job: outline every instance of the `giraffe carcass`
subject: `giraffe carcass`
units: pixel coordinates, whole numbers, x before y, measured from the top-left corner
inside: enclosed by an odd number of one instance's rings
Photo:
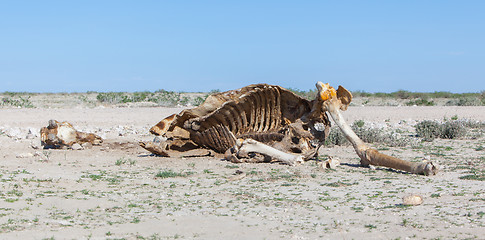
[[[234,162],[261,162],[278,161],[291,164],[315,157],[328,134],[331,123],[327,114],[328,112],[345,135],[349,139],[360,158],[363,165],[373,165],[384,166],[414,173],[427,175],[436,173],[436,167],[431,163],[412,163],[382,154],[376,150],[366,146],[343,120],[340,110],[346,110],[352,99],[351,93],[341,86],[336,90],[328,85],[318,82],[317,86],[318,92],[316,98],[310,101],[296,95],[292,92],[279,86],[263,84],[257,84],[230,91],[213,94],[200,106],[167,117],[150,129],[151,134],[159,135],[154,142],[140,142],[140,145],[152,153],[163,156],[179,156],[184,153],[188,154],[195,150],[209,149],[219,154],[224,154],[225,158]]]

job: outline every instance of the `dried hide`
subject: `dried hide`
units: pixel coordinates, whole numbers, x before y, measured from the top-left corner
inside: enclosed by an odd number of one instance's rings
[[[40,132],[41,136],[41,145],[45,148],[59,148],[72,147],[73,144],[77,143],[81,145],[87,143],[94,145],[99,145],[103,142],[102,138],[92,133],[88,133],[80,132],[73,128],[71,124],[67,122],[59,122],[55,120],[49,120],[48,126],[41,128]]]
[[[318,91],[316,98],[311,101],[301,98],[290,91],[279,86],[263,84],[251,85],[240,89],[214,94],[208,97],[206,101],[198,107],[185,110],[180,113],[169,116],[150,129],[151,133],[159,136],[154,142],[139,143],[143,148],[157,155],[164,156],[182,156],[186,153],[203,149],[209,149],[219,154],[225,153],[225,158],[233,162],[270,162],[275,161],[292,164],[315,157],[329,132],[330,124],[328,113],[353,145],[361,160],[361,164],[365,166],[369,164],[393,168],[419,174],[431,175],[436,173],[437,169],[432,163],[412,163],[382,154],[364,144],[344,121],[340,112],[346,110],[352,99],[351,93],[341,86],[336,90],[328,85],[320,82],[316,84]]]
[[[151,133],[163,137],[164,141],[156,142],[140,143],[141,146],[155,154],[163,156],[173,156],[175,151],[186,151],[198,148],[210,149],[220,154],[236,146],[237,139],[251,139],[266,144],[284,152],[308,155],[314,155],[316,149],[324,140],[329,131],[330,123],[318,100],[309,101],[298,96],[292,92],[279,86],[263,84],[256,84],[239,89],[210,95],[203,104],[195,108],[185,110],[180,113],[169,116],[150,129]],[[279,160],[261,156],[259,161],[268,161]],[[237,161],[246,161],[242,158]],[[255,159],[246,159],[251,162]]]

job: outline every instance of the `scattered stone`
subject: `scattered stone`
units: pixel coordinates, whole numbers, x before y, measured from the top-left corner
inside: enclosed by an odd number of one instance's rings
[[[4,132],[9,138],[12,138],[16,140],[22,139],[23,137],[22,131],[17,127],[13,127],[15,128],[6,128]]]
[[[40,149],[41,145],[40,146],[40,142],[36,141],[32,141],[30,144],[31,148],[36,149]]]
[[[414,194],[410,195],[408,195],[404,197],[403,198],[403,204],[409,206],[415,206],[419,205],[423,203],[423,199],[422,196]]]
[[[16,154],[16,158],[27,158],[34,157],[34,154],[30,153],[22,153],[17,155]]]
[[[88,142],[87,142],[85,143],[84,143],[81,145],[83,149],[91,149],[93,146],[94,145]]]
[[[28,132],[25,138],[28,139],[34,139],[38,137],[39,135],[39,130],[34,128],[30,128],[29,127]]]
[[[76,143],[72,145],[71,148],[73,150],[81,150],[84,148],[78,143]]]

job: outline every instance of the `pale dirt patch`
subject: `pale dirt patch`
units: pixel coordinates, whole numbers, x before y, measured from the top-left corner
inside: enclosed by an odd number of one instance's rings
[[[359,161],[351,146],[327,147],[321,152],[337,158],[342,164],[335,170],[322,170],[314,160],[298,166],[271,164],[234,164],[215,158],[174,159],[154,157],[137,145],[137,141],[153,139],[147,130],[167,115],[178,112],[183,108],[97,108],[30,109],[0,109],[0,239],[121,239],[375,239],[451,239],[482,238],[485,234],[485,181],[459,179],[472,169],[485,169],[485,159],[485,138],[452,140],[438,139],[430,143],[420,143],[418,147],[389,148],[374,144],[385,153],[413,161],[429,158],[439,164],[443,170],[436,176],[427,177],[402,173],[380,168],[374,170],[357,166]],[[349,123],[361,119],[368,124],[402,130],[404,134],[413,135],[413,124],[424,119],[438,120],[455,117],[485,121],[485,107],[351,107],[343,113]],[[106,138],[104,145],[82,150],[52,150],[34,149],[30,146],[40,141],[38,136],[26,139],[30,128],[37,130],[47,125],[48,119],[71,122],[77,130],[93,132]],[[409,207],[402,205],[402,197],[415,193],[423,197],[423,204]],[[227,180],[238,170],[243,171],[247,176],[237,181]],[[178,176],[163,178],[156,178],[157,172],[174,171]]]

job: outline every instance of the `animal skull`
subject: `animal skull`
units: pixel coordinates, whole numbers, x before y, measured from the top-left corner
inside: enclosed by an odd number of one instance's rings
[[[98,145],[103,142],[102,138],[92,133],[86,133],[77,131],[70,123],[66,122],[59,122],[55,120],[49,120],[48,126],[41,128],[40,132],[41,136],[41,145],[45,148],[57,148],[70,147],[77,142],[78,144],[89,143],[94,145]]]
[[[326,113],[328,112],[350,142],[361,159],[361,164],[365,166],[372,165],[389,167],[418,174],[430,175],[435,174],[437,170],[433,163],[412,163],[382,154],[366,145],[352,130],[345,122],[340,112],[346,110],[352,99],[351,93],[341,86],[336,90],[328,84],[316,83],[318,91],[316,98],[311,101],[301,98],[290,91],[278,86],[263,84],[252,85],[236,90],[219,93],[209,96],[203,104],[196,108],[184,110],[180,113],[169,116],[150,129],[151,133],[162,136],[165,140],[157,142],[139,143],[143,147],[156,155],[167,156],[173,156],[172,152],[181,152],[192,151],[202,148],[210,149],[220,154],[224,153],[227,159],[234,162],[259,162],[278,161],[288,164],[292,164],[315,157],[320,147],[328,134],[331,123]]]

